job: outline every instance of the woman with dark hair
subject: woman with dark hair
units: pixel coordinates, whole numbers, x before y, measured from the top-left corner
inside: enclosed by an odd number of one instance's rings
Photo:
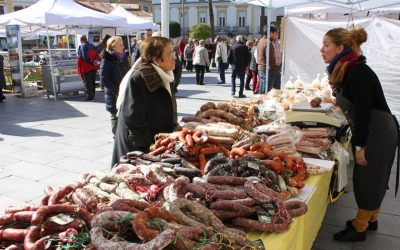
[[[323,59],[328,65],[329,82],[336,95],[336,103],[346,116],[351,128],[353,150],[355,158],[355,164],[353,174],[353,183],[354,193],[358,209],[356,218],[346,222],[346,229],[334,234],[334,239],[338,241],[366,241],[366,230],[377,230],[378,225],[377,221],[380,207],[386,192],[393,162],[395,157],[396,148],[399,142],[399,130],[398,125],[387,104],[380,81],[374,72],[366,63],[366,58],[361,55],[360,45],[367,40],[367,34],[364,29],[348,30],[341,28],[335,28],[325,34],[321,51]]]
[[[171,40],[164,37],[150,37],[141,43],[140,47],[141,53],[140,60],[136,62],[132,69],[127,73],[121,83],[117,102],[118,116],[118,123],[115,137],[113,154],[112,159],[112,167],[119,162],[120,157],[131,151],[137,150],[145,152],[149,152],[149,147],[154,141],[154,136],[159,133],[169,133],[173,131],[175,127],[173,109],[174,111],[173,92],[171,89],[170,83],[174,81],[173,69],[175,68],[175,53]]]
[[[128,60],[124,53],[124,47],[122,38],[119,36],[113,36],[108,39],[106,45],[106,49],[102,50],[102,55],[101,53],[102,61],[100,67],[100,76],[101,84],[104,85],[105,90],[104,95],[106,105],[106,109],[111,115],[111,119],[112,133],[115,135],[117,124],[118,119],[116,115],[117,113],[116,103],[118,95],[120,83],[126,73],[129,71],[130,67]]]

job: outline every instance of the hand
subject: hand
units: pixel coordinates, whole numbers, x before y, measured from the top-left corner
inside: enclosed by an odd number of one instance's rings
[[[356,162],[357,164],[361,166],[365,166],[369,163],[366,161],[365,154],[365,148],[363,148],[359,150],[356,150],[356,156],[355,154]]]

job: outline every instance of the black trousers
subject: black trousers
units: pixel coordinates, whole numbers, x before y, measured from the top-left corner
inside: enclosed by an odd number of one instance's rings
[[[206,68],[206,66],[200,65],[194,65],[196,73],[196,83],[199,84],[203,84],[205,70]]]
[[[87,96],[88,99],[94,99],[95,95],[95,91],[96,83],[95,85],[96,75],[96,70],[93,70],[88,72],[84,74],[83,74]]]

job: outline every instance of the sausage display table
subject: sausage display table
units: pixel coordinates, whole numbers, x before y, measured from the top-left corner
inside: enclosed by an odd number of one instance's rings
[[[306,185],[311,185],[315,186],[315,191],[307,203],[308,209],[307,213],[294,219],[290,226],[290,228],[287,232],[281,233],[268,233],[252,232],[248,233],[247,237],[252,240],[256,240],[259,239],[263,241],[264,245],[267,250],[273,249],[274,250],[304,250],[311,249],[314,241],[317,235],[324,217],[328,205],[330,201],[328,194],[332,171],[328,171],[321,175],[311,176],[305,181]]]

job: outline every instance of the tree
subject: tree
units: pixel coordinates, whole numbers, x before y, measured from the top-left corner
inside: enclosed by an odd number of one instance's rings
[[[199,39],[206,39],[210,37],[211,35],[211,28],[209,25],[202,23],[200,23],[193,26],[192,27],[190,33],[190,38]]]
[[[171,21],[169,25],[169,34],[170,38],[175,38],[180,36],[181,34],[181,27],[180,23],[172,21]]]
[[[213,42],[214,40],[215,33],[214,28],[215,28],[214,25],[214,16],[213,9],[212,0],[208,0],[209,14],[211,30],[211,37]]]
[[[181,34],[181,28],[180,23],[179,23],[172,21],[169,24],[169,38],[175,38],[180,36]],[[156,23],[161,26],[161,22]]]

